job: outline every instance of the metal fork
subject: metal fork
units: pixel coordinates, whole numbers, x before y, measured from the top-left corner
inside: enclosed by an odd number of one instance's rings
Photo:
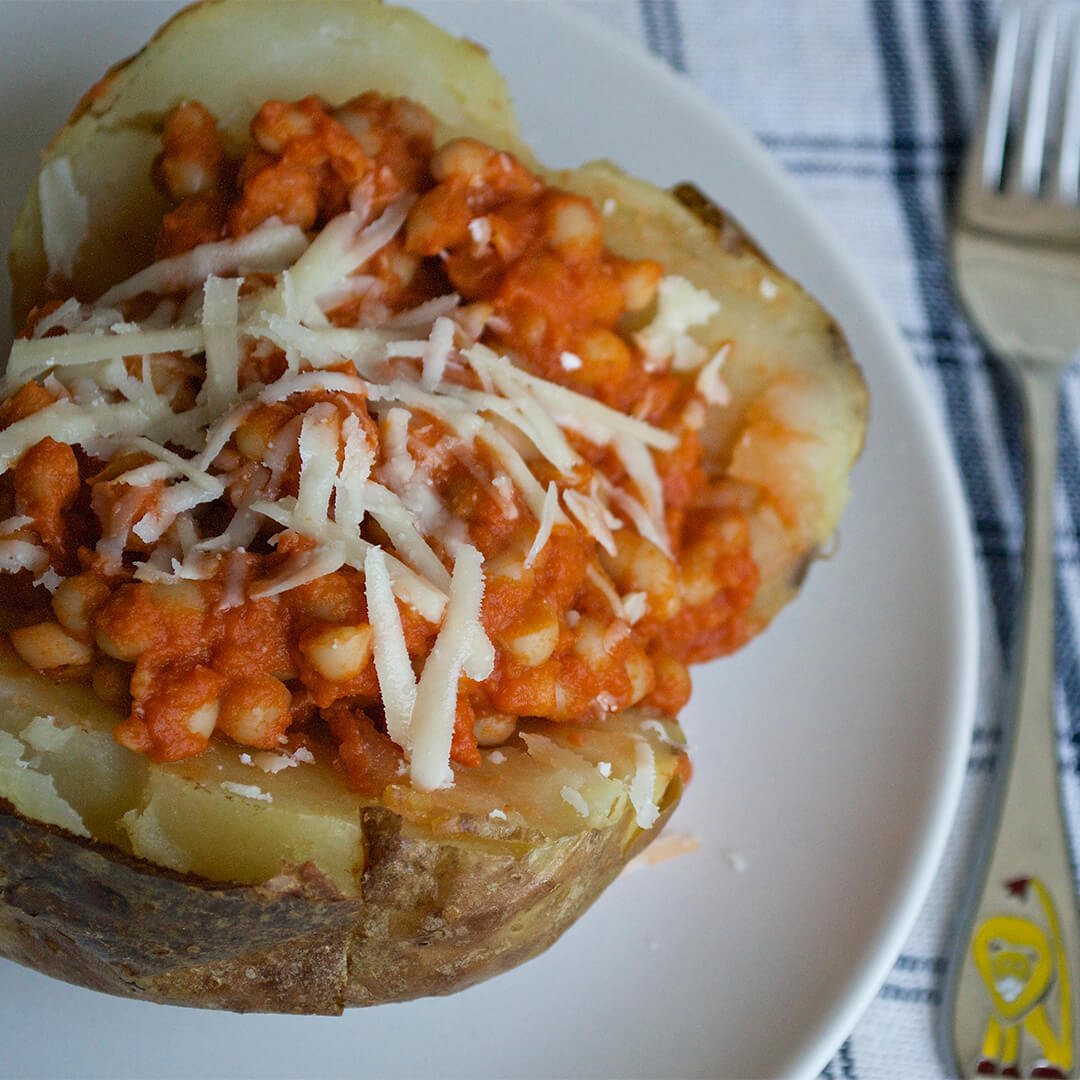
[[[1076,893],[1058,785],[1054,708],[1054,574],[1053,515],[1060,374],[1080,348],[1080,7],[1059,3],[1011,6],[1003,12],[983,120],[970,148],[955,207],[952,250],[956,288],[975,326],[1016,383],[1024,405],[1027,476],[1024,581],[1014,723],[1001,744],[999,800],[965,934],[955,959],[948,1007],[956,1067],[962,1075],[1045,1076],[1076,1077],[1080,946]]]

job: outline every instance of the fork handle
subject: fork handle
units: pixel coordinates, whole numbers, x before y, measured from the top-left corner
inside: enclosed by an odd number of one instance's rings
[[[992,841],[981,862],[983,875],[970,913],[952,1011],[953,1045],[962,1075],[1077,1076],[1078,991],[1077,966],[1080,948],[1076,892],[1060,798],[1054,715],[1054,561],[1053,524],[1059,384],[1054,370],[1033,364],[1020,366],[1027,454],[1027,524],[1015,717],[1010,734],[1006,723],[999,755],[1000,801]]]

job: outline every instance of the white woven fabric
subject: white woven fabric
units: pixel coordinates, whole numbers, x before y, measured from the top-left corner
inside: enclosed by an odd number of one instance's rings
[[[977,826],[983,815],[1001,734],[1001,703],[1008,686],[1007,660],[1014,646],[1022,543],[1020,418],[1016,399],[997,375],[953,302],[945,253],[947,192],[962,159],[993,37],[997,4],[983,0],[831,0],[827,3],[768,0],[733,5],[710,0],[590,0],[579,5],[636,39],[683,74],[775,154],[822,212],[875,286],[905,334],[941,412],[957,456],[972,523],[982,599],[980,708],[962,801],[943,863],[921,915],[890,976],[822,1076],[866,1080],[946,1077],[952,1069],[939,1052],[940,1007],[950,943]],[[1080,510],[1080,375],[1069,376],[1064,397],[1057,526],[1059,565],[1057,635],[1059,746],[1067,810],[1075,842],[1080,833],[1080,566],[1076,552]]]

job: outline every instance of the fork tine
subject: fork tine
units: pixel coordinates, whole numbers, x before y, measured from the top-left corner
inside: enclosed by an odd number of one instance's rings
[[[1018,48],[1021,19],[1020,6],[1011,6],[1002,14],[993,65],[986,117],[983,131],[982,172],[983,186],[997,190],[1002,183],[1012,90]]]
[[[1022,128],[1018,183],[1021,191],[1033,196],[1039,193],[1042,178],[1051,87],[1054,67],[1057,26],[1057,7],[1049,4],[1039,15],[1033,52],[1027,100]]]
[[[1076,203],[1080,197],[1080,19],[1074,11],[1069,37],[1070,44],[1067,66],[1067,79],[1065,89],[1060,151],[1057,175],[1057,195],[1063,202]]]

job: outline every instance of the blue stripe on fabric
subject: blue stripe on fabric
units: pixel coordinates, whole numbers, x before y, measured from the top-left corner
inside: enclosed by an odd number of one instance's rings
[[[952,144],[945,140],[933,137],[887,138],[868,136],[850,136],[838,134],[817,134],[758,132],[757,137],[767,148],[782,150],[792,148],[829,152],[844,151],[897,154],[904,155],[927,153],[959,153],[964,149],[961,143]]]
[[[1056,617],[1055,657],[1057,678],[1061,683],[1067,716],[1066,724],[1073,753],[1072,769],[1080,774],[1080,659],[1073,645],[1076,639],[1076,613],[1070,609],[1065,593],[1060,567],[1066,560],[1059,560]],[[1080,445],[1071,413],[1063,396],[1059,411],[1059,448],[1058,471],[1070,508],[1077,505],[1076,493],[1080,491]],[[1070,552],[1070,562],[1076,560],[1076,550]]]
[[[944,337],[952,333],[954,314],[942,238],[935,234],[933,221],[916,177],[908,176],[898,169],[894,171],[894,181],[916,262],[916,281],[930,332]],[[978,517],[1000,520],[1001,515],[985,471],[982,450],[977,435],[977,421],[971,405],[969,377],[957,378],[958,368],[941,365],[939,372],[949,425],[970,510]],[[912,139],[915,134],[915,104],[911,73],[893,0],[872,0],[871,13],[885,78],[885,90],[893,139]],[[988,577],[992,594],[996,632],[1004,651],[1011,640],[1012,620],[1006,612],[1011,591],[1008,564],[992,560]],[[950,91],[938,87],[939,100],[947,101]]]
[[[879,993],[882,998],[888,1000],[906,1002],[915,1002],[924,1004],[939,1005],[942,999],[942,992],[938,989],[900,987],[894,984],[886,983],[882,987]]]
[[[917,956],[909,954],[901,954],[897,959],[895,966],[898,970],[911,972],[928,971],[935,975],[944,974],[948,966],[948,959],[944,956]]]
[[[640,6],[647,44],[650,51],[665,60],[675,70],[683,74],[687,71],[681,26],[675,0],[641,0]]]
[[[985,75],[988,67],[994,39],[990,14],[986,0],[969,0],[967,7],[969,31],[969,38],[973,45],[980,74]]]
[[[841,1071],[841,1076],[848,1080],[855,1080],[856,1075],[851,1039],[849,1038],[842,1044],[838,1053],[838,1058]]]
[[[968,133],[960,103],[959,91],[954,72],[954,61],[949,49],[947,29],[939,0],[924,0],[923,9],[925,35],[929,48],[931,67],[937,92],[939,123],[939,135],[943,148],[941,164],[946,199],[950,206],[954,194],[959,165]]]

